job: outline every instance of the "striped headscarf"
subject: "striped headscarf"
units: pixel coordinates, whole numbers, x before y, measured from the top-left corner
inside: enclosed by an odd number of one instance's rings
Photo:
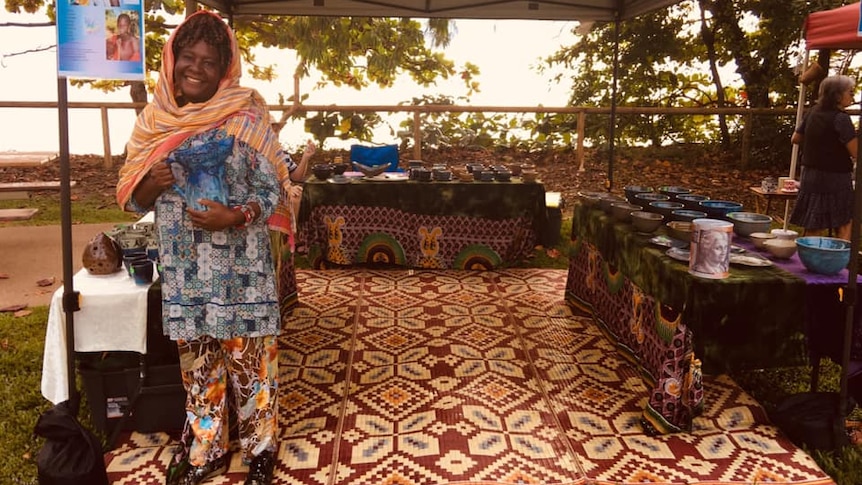
[[[162,51],[162,63],[153,101],[145,107],[137,119],[127,147],[127,160],[120,170],[117,188],[117,202],[125,209],[137,185],[154,165],[164,161],[170,153],[189,137],[220,126],[235,138],[248,144],[264,156],[276,167],[283,191],[280,203],[268,221],[270,228],[292,234],[290,207],[288,192],[290,184],[289,172],[283,160],[284,155],[280,144],[270,125],[270,116],[264,99],[256,90],[238,85],[241,76],[240,55],[233,31],[214,13],[201,10],[186,19],[170,36]],[[210,15],[216,17],[225,28],[230,39],[231,60],[214,96],[204,103],[189,103],[179,108],[175,99],[174,72],[175,63],[173,45],[176,35],[191,18],[200,15]]]

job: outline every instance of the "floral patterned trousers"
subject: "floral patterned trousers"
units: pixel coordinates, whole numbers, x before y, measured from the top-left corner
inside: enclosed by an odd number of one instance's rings
[[[232,399],[231,404],[236,412],[240,443],[245,463],[249,463],[253,457],[264,451],[276,451],[277,429],[277,336],[249,337],[237,337],[225,341],[206,336],[199,339],[177,341],[182,378],[186,393],[186,420],[181,440],[193,466],[201,466],[227,454],[229,443],[228,394]]]

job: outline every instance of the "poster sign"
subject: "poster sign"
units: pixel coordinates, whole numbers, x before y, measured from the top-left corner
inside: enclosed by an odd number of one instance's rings
[[[69,78],[130,80],[143,80],[145,76],[144,65],[143,0],[57,0],[58,75]]]

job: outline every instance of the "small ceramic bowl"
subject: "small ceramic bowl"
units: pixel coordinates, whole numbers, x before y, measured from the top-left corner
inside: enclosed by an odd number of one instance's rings
[[[764,243],[768,240],[775,239],[778,237],[774,234],[766,232],[754,232],[748,235],[749,238],[757,249],[765,249]]]
[[[625,196],[629,203],[636,204],[635,195],[642,193],[650,193],[655,192],[653,188],[649,186],[630,185],[624,187],[624,192]]]
[[[666,220],[670,220],[672,211],[677,210],[683,209],[684,205],[682,203],[670,201],[654,201],[649,203],[649,207],[645,208],[647,210],[652,212],[656,212],[663,215]]]
[[[609,193],[605,193],[600,197],[599,204],[599,208],[607,214],[611,213],[612,204],[623,202],[627,202],[622,198]]]
[[[701,211],[700,201],[709,200],[709,197],[704,195],[689,193],[684,194],[680,194],[675,197],[675,201],[681,202],[685,205],[686,209]]]
[[[734,201],[720,200],[713,200],[708,200],[700,201],[700,210],[706,212],[709,218],[727,220],[726,214],[730,212],[738,212],[743,210],[743,204]]]
[[[774,235],[779,239],[791,240],[795,240],[798,236],[798,232],[793,230],[787,229],[772,229],[771,232]]]
[[[691,193],[691,190],[687,188],[679,186],[662,186],[657,189],[661,193],[669,196],[672,201],[676,201],[679,195]]]
[[[631,212],[632,223],[636,231],[644,233],[651,233],[657,230],[661,225],[664,219],[662,215],[657,213],[640,210]]]
[[[333,172],[332,165],[330,164],[317,164],[312,166],[312,172],[317,179],[321,180],[325,180],[331,176]]]
[[[640,205],[645,211],[649,211],[649,203],[657,201],[669,201],[670,197],[666,195],[657,193],[649,192],[644,193],[639,193],[634,195],[634,199],[632,203]]]
[[[795,240],[775,238],[776,239],[771,239],[764,242],[764,246],[770,254],[779,259],[789,259],[797,252],[797,245]]]

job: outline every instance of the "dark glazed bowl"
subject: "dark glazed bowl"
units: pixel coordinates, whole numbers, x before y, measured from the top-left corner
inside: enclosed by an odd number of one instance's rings
[[[684,204],[687,209],[698,211],[702,211],[700,204],[700,202],[711,199],[707,196],[698,194],[688,193],[686,194],[680,194],[676,196],[675,200]]]
[[[685,209],[679,209],[671,211],[671,220],[686,222],[691,222],[695,219],[702,218],[706,218],[707,214],[701,211]]]
[[[348,167],[348,165],[344,163],[339,163],[337,164],[333,164],[331,165],[332,169],[332,173],[335,175],[342,175],[347,171]]]
[[[645,209],[652,212],[656,212],[664,216],[665,220],[670,220],[672,211],[681,209],[685,206],[682,203],[670,201],[653,201],[655,202],[650,202],[649,206]]]
[[[658,192],[669,196],[672,201],[676,201],[678,196],[681,195],[691,193],[691,190],[687,188],[678,186],[662,186],[658,188]]]
[[[708,218],[727,220],[726,215],[731,212],[737,212],[742,211],[743,205],[740,203],[732,201],[720,200],[707,200],[700,202],[701,210],[707,213]]]
[[[312,166],[312,172],[318,180],[326,180],[331,176],[333,172],[332,165],[328,164],[317,164]]]

